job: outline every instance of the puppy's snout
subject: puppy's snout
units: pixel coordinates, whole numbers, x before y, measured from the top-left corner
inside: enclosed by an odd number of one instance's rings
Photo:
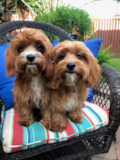
[[[75,66],[76,65],[72,62],[71,62],[67,64],[67,69],[71,71],[74,70]]]
[[[29,62],[33,62],[35,58],[35,56],[31,54],[29,55],[27,55],[27,59]]]

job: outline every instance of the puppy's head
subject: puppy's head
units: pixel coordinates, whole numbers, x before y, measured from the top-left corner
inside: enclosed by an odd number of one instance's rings
[[[50,41],[45,34],[41,31],[40,30],[31,28],[32,29],[24,28],[24,30],[20,33],[18,33],[16,37],[11,41],[11,43],[6,52],[6,60],[7,76],[13,77],[16,72],[18,73],[22,72],[26,74],[28,74],[32,76],[40,75],[44,73],[44,76],[49,77],[51,77],[53,74],[53,66],[51,62],[51,59],[52,45]]]
[[[101,71],[101,69],[97,62],[96,58],[93,55],[89,49],[85,46],[83,42],[75,41],[65,41],[54,47],[52,55],[53,62],[55,67],[55,73],[54,84],[59,83],[64,83],[67,85],[74,85],[77,83],[79,83],[84,82],[86,85],[86,87],[90,87],[95,85],[100,75]]]

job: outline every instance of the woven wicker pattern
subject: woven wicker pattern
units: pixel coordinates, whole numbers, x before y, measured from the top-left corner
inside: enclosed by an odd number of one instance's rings
[[[105,108],[109,111],[110,117],[110,124],[100,129],[74,138],[67,141],[62,142],[53,144],[49,144],[28,150],[10,154],[6,154],[2,151],[2,147],[0,144],[0,160],[15,160],[19,159],[40,160],[57,160],[78,159],[84,157],[89,156],[100,153],[104,153],[108,151],[110,147],[113,135],[114,135],[117,130],[118,127],[120,122],[120,73],[114,69],[106,66],[101,66],[103,70],[102,76],[101,77],[98,81],[98,82],[94,88],[93,93],[94,93],[93,102],[98,104]],[[55,26],[45,23],[41,22],[15,21],[13,22],[7,22],[0,25],[0,44],[3,44],[11,41],[11,40],[20,30],[24,26],[32,28],[37,28],[43,30],[50,39],[52,43],[54,39],[56,39],[60,41],[69,40],[73,40],[65,31]]]

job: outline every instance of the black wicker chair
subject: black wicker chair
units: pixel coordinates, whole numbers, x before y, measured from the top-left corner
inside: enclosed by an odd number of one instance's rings
[[[108,125],[97,130],[92,132],[86,133],[82,135],[66,141],[52,144],[48,144],[35,148],[18,152],[14,153],[7,154],[3,152],[2,148],[2,144],[0,144],[0,160],[14,160],[25,159],[34,160],[32,159],[38,160],[36,159],[43,160],[56,160],[85,159],[90,159],[90,156],[97,154],[102,153],[108,152],[111,145],[112,140],[118,128],[120,121],[120,73],[114,69],[106,66],[101,66],[103,70],[102,76],[94,88],[94,98],[93,102],[107,109],[109,112],[110,117]],[[4,44],[5,43],[10,42],[14,35],[16,35],[19,30],[24,26],[32,28],[37,28],[43,30],[47,35],[51,41],[52,42],[56,39],[60,41],[69,40],[73,40],[65,31],[53,25],[41,22],[21,21],[15,21],[11,22],[7,22],[2,24],[0,24],[0,44]]]

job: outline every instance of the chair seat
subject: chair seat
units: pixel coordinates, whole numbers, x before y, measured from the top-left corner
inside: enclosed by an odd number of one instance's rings
[[[9,153],[27,149],[33,148],[41,145],[50,143],[54,143],[67,140],[85,133],[87,132],[91,132],[100,128],[108,124],[109,122],[109,115],[108,111],[101,107],[95,104],[85,101],[85,106],[82,110],[84,118],[83,123],[81,124],[73,123],[67,116],[67,126],[66,130],[61,133],[49,131],[42,125],[42,121],[38,122],[34,122],[31,126],[27,127],[22,126],[18,124],[18,121],[19,115],[16,110],[13,109],[15,108],[8,109],[10,110],[5,111],[5,106],[2,107],[2,116],[1,114],[2,120],[2,124],[0,125],[1,131],[1,138],[4,152]]]

